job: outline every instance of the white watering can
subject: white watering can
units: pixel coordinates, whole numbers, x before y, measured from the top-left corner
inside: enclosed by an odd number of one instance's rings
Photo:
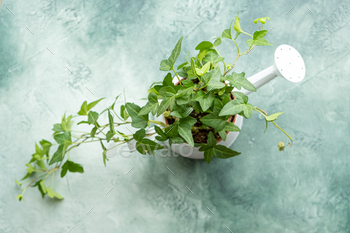
[[[292,47],[288,45],[281,45],[275,50],[274,57],[274,64],[271,66],[248,78],[248,79],[257,89],[270,81],[276,77],[280,76],[291,82],[297,83],[303,80],[305,76],[305,64],[302,57],[297,50]],[[204,159],[203,152],[199,151],[197,147],[192,147],[185,143],[180,144],[173,144],[170,149],[179,155],[193,159]],[[222,140],[217,143],[225,146],[230,147],[238,137],[239,132],[229,132],[225,141]],[[243,122],[243,117],[237,114],[236,120],[234,122],[241,130]],[[238,91],[243,93],[247,95],[252,92],[244,89],[239,90],[235,89],[232,91]],[[159,121],[165,122],[164,118],[165,117],[161,116],[155,119]],[[178,82],[176,76],[173,81],[174,83]],[[155,132],[152,127],[148,132]],[[169,148],[168,142],[165,142],[165,145]]]

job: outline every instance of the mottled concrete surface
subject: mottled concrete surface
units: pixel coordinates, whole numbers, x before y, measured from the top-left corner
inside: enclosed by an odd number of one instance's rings
[[[176,1],[146,0],[142,1],[96,1],[86,0],[62,1],[34,0],[30,1],[2,0],[0,10],[0,175],[0,232],[69,232],[127,232],[231,232],[304,232],[350,232],[350,183],[349,154],[350,52],[346,47],[350,48],[350,1],[344,1],[260,1],[198,0]],[[113,157],[104,169],[99,145],[80,146],[71,156],[85,167],[85,174],[69,174],[63,179],[55,178],[55,189],[66,198],[62,201],[42,200],[37,190],[29,190],[20,204],[14,197],[20,193],[13,180],[25,174],[25,164],[33,151],[35,141],[50,137],[52,124],[58,122],[64,112],[76,113],[83,100],[91,101],[106,96],[100,110],[125,88],[128,100],[140,103],[151,83],[162,78],[164,74],[158,70],[160,61],[168,56],[177,40],[184,35],[183,50],[180,59],[184,59],[187,50],[194,55],[194,47],[202,40],[209,40],[218,35],[228,26],[238,12],[241,16],[243,29],[254,30],[253,19],[269,15],[273,21],[265,27],[272,30],[267,37],[275,47],[257,48],[238,62],[237,69],[251,75],[272,64],[274,48],[281,44],[288,44],[298,49],[305,59],[307,71],[305,80],[299,84],[292,84],[280,78],[269,83],[250,96],[251,103],[268,111],[285,111],[278,121],[295,139],[293,147],[283,152],[278,151],[276,145],[281,140],[287,141],[283,134],[272,127],[264,134],[264,121],[256,115],[244,123],[242,132],[232,148],[244,152],[240,156],[225,161],[216,159],[209,165],[202,161],[194,161],[183,158],[158,158],[143,157],[135,153],[131,158]],[[227,60],[234,59],[235,49],[227,42],[219,47]],[[175,173],[170,173],[166,165]],[[105,195],[114,186],[113,191]],[[134,166],[133,170],[126,174]]]

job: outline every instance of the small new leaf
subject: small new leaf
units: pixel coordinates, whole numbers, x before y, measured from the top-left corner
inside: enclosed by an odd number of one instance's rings
[[[140,141],[145,137],[146,131],[145,133],[145,129],[142,129],[138,130],[134,135],[133,133],[133,137],[136,141]]]
[[[254,23],[257,24],[258,20],[261,24],[265,24],[267,19],[268,20],[270,21],[270,18],[268,17],[261,17],[263,18],[258,18],[254,20]]]
[[[66,175],[67,171],[74,173],[76,172],[83,173],[84,171],[83,167],[79,164],[68,160],[63,164],[61,172],[61,177],[64,177]]]
[[[251,91],[256,92],[256,89],[254,85],[245,78],[245,74],[244,72],[240,73],[236,73],[234,71],[232,75],[227,75],[225,78],[226,80],[230,82],[230,84],[237,88],[239,90],[241,90],[242,87],[247,90]]]
[[[271,122],[277,120],[278,116],[279,116],[285,112],[278,112],[280,113],[275,113],[268,116],[265,116],[266,121]]]
[[[230,25],[230,28],[229,29],[225,29],[222,33],[222,38],[231,39],[232,39],[231,32],[232,24],[233,20]]]
[[[141,108],[137,105],[133,103],[126,103],[126,105],[125,105],[128,112],[132,119],[132,121],[131,126],[137,128],[143,128],[147,127],[148,121],[148,114],[139,116],[138,113],[140,112]]]
[[[267,40],[263,38],[268,32],[268,30],[262,30],[260,31],[256,31],[253,36],[253,39],[250,39],[246,41],[248,47],[252,47],[253,45],[262,46],[274,46],[267,41]]]
[[[233,27],[236,32],[235,41],[237,38],[243,31],[241,28],[240,23],[240,19],[238,15],[235,19],[235,22]]]
[[[181,51],[181,45],[183,38],[182,36],[177,43],[171,54],[169,58],[161,61],[160,66],[160,70],[164,71],[168,71],[172,70],[175,63],[175,62],[179,56]]]
[[[198,44],[195,48],[195,50],[200,50],[200,51],[212,48],[213,46],[213,44],[211,42],[207,41],[202,41],[202,42]]]

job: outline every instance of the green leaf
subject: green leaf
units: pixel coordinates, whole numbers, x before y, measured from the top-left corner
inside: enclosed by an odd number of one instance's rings
[[[159,141],[164,141],[168,140],[168,137],[156,136],[155,139]]]
[[[216,51],[217,50],[209,50],[206,54],[204,58],[203,57],[203,61],[207,62],[211,62],[209,63],[214,64],[224,60],[224,58],[219,56]]]
[[[106,139],[108,143],[111,139],[112,139],[115,134],[115,132],[108,131],[106,135]]]
[[[164,77],[163,83],[162,81],[163,86],[167,86],[174,87],[173,80],[173,78],[170,72]]]
[[[246,104],[248,101],[248,96],[240,92],[235,91],[235,92],[232,93],[237,100],[241,101],[241,102]]]
[[[245,104],[240,101],[241,100],[234,99],[225,105],[219,114],[219,116],[222,116],[239,114],[242,112],[243,112],[243,116],[247,118],[250,118],[252,114],[252,110],[254,106],[253,106],[250,104]]]
[[[51,187],[49,188],[47,188],[47,193],[50,198],[64,199],[63,198],[63,197],[54,191],[53,191]]]
[[[210,66],[210,62],[207,62],[201,69],[197,68],[195,68],[196,72],[199,76],[202,76],[209,71]]]
[[[188,126],[190,127],[198,122],[197,121],[195,118],[188,116],[187,117],[180,119],[180,125],[184,126]]]
[[[52,157],[49,163],[49,165],[53,164],[53,163],[62,161],[63,157],[63,155],[62,157],[64,145],[61,144],[56,151]]]
[[[99,114],[97,112],[91,111],[88,113],[88,121],[89,123],[94,125],[98,125],[97,120],[99,116]]]
[[[178,127],[178,131],[181,137],[192,147],[194,146],[194,141],[192,136],[191,127],[186,124],[181,124],[180,122],[180,125]]]
[[[236,156],[242,153],[235,151],[222,145],[216,145],[213,149],[213,156],[214,156],[218,158],[225,159]]]
[[[161,115],[165,111],[169,108],[168,107],[172,108],[174,106],[175,102],[175,95],[169,98],[164,98],[161,103],[158,109],[157,116],[157,117]]]
[[[202,91],[199,91],[195,97],[194,101],[195,100],[198,101],[203,111],[207,111],[209,109],[213,102],[215,98],[212,94],[213,93],[208,92],[207,94]]]
[[[63,121],[61,124],[63,130],[67,131],[71,131],[71,128],[74,122],[74,121],[71,120],[73,116],[71,115],[65,120],[64,125],[65,125],[63,128]]]
[[[92,102],[87,105],[87,110],[89,111],[90,110],[95,106],[102,100],[105,98],[99,98],[101,99]]]
[[[61,126],[61,124],[54,124],[53,127],[52,131],[53,130],[55,132],[64,132],[64,131]]]
[[[264,46],[268,45],[269,46],[274,46],[271,44],[265,39],[263,37],[267,35],[268,31],[269,30],[262,30],[260,31],[256,31],[253,35],[253,39],[250,39],[246,41],[246,42],[249,48],[250,47],[254,45],[260,46]]]
[[[150,87],[151,89],[154,85],[159,84],[163,84],[163,82],[161,81],[156,81],[158,82],[153,82]]]
[[[225,117],[221,117],[216,113],[211,113],[201,118],[200,119],[200,120],[202,123],[215,129],[216,132],[223,130],[225,126],[226,119]]]
[[[232,24],[233,20],[230,25],[230,28],[229,29],[225,29],[222,33],[222,38],[231,39],[232,39],[231,32]]]
[[[20,202],[23,198],[23,194],[21,194],[17,196],[16,195],[16,200],[17,198]]]
[[[230,100],[230,94],[227,94],[224,98],[223,96],[222,102],[223,106],[227,104]]]
[[[87,101],[84,101],[79,112],[78,111],[78,115],[87,115],[88,111],[87,106]]]
[[[214,43],[213,45],[215,46],[219,46],[220,45],[222,41],[221,42],[221,38],[217,38]]]
[[[43,149],[42,149],[41,153],[43,153],[40,155],[47,155],[45,156],[49,157],[49,152],[52,145],[49,141],[43,139],[43,140],[40,141],[40,143]]]
[[[28,172],[21,180],[23,180],[27,178],[32,174]]]
[[[122,95],[120,94],[115,99],[113,103],[110,108],[111,110],[114,110],[114,106],[115,106],[116,101],[118,100],[119,96]],[[125,96],[125,92],[124,92],[124,96]],[[125,91],[125,90],[124,90]]]
[[[184,140],[180,137],[172,137],[174,138],[169,138],[169,142],[170,146],[173,144],[179,144],[184,142]]]
[[[44,193],[47,193],[47,187],[45,185],[45,180],[43,179],[39,182],[39,186],[40,185],[42,190],[43,190]]]
[[[110,132],[115,133],[114,124],[113,116],[112,115],[109,109],[108,110],[108,116],[109,122]]]
[[[198,44],[195,48],[195,50],[200,50],[200,51],[204,50],[209,49],[214,46],[213,45],[211,42],[207,41],[202,41],[202,42]]]
[[[183,85],[179,90],[176,95],[176,97],[177,99],[181,97],[188,99],[188,97],[192,94],[194,86],[193,82],[189,80],[184,80],[183,83]]]
[[[87,121],[79,121],[81,122],[77,123],[77,125],[84,124],[91,124]]]
[[[209,164],[211,160],[213,157],[213,149],[211,146],[211,148],[204,150],[204,160]]]
[[[160,64],[160,70],[164,71],[168,71],[172,70],[176,60],[177,60],[180,54],[181,50],[181,45],[183,38],[184,37],[181,37],[175,46],[175,47],[172,52],[169,58],[165,60],[162,60]]]
[[[240,128],[233,123],[228,121],[226,121],[224,128],[225,131],[238,132],[240,132]]]
[[[207,50],[204,50],[200,51],[200,52],[197,56],[198,59],[197,59],[200,63],[202,61],[205,56],[207,52]],[[199,67],[199,64],[198,65]]]
[[[225,84],[221,82],[216,82],[213,80],[210,82],[209,83],[207,87],[208,92],[209,91],[223,88],[225,87]]]
[[[226,104],[223,108],[219,114],[219,116],[232,115],[234,115],[239,113],[243,111],[245,104],[241,103],[239,100],[235,99]]]
[[[156,94],[152,93],[151,92],[148,96],[148,101],[151,103],[158,103],[158,98]]]
[[[233,27],[236,32],[237,32],[235,37],[235,41],[237,38],[243,31],[241,28],[240,23],[240,19],[238,15],[235,19],[235,22]]]
[[[141,129],[139,130],[133,134],[133,138],[137,141],[140,141],[145,137],[146,133],[145,129]]]
[[[67,174],[68,168],[68,164],[67,166],[68,159],[67,162],[64,164],[63,165],[61,168],[61,178],[62,178]]]
[[[215,146],[217,142],[212,131],[210,131],[208,135],[207,144],[209,146]]]
[[[158,102],[154,103],[149,102],[143,107],[142,108],[139,113],[139,115],[144,115],[150,113],[148,112],[152,112],[153,116],[154,115],[157,113],[158,105],[159,107]],[[153,94],[155,93],[150,93]]]
[[[144,115],[138,115],[141,109],[139,106],[133,103],[126,103],[126,108],[132,119],[132,121],[131,126],[135,128],[143,128],[147,127],[148,121],[148,114]]]
[[[216,98],[214,101],[213,109],[213,113],[217,114],[218,115],[221,110],[222,109],[224,105],[223,104],[220,100]]]
[[[186,62],[183,63],[178,66],[177,69],[178,70],[182,69],[184,67],[190,63],[186,61]]]
[[[49,163],[49,165],[52,165],[54,163],[59,162],[63,160],[67,149],[70,144],[71,146],[72,142],[67,140],[66,140],[62,146],[62,144],[60,145],[59,146],[57,150],[52,157]]]
[[[226,80],[230,82],[230,84],[237,88],[239,90],[241,90],[242,87],[247,90],[250,91],[256,92],[256,89],[254,85],[245,78],[245,74],[244,72],[240,73],[236,73],[234,71],[232,75],[227,75],[225,78]]]
[[[106,148],[102,142],[101,140],[100,143],[100,144],[103,150],[106,150]]]
[[[218,132],[218,133],[223,140],[224,142],[226,139],[227,135],[225,130],[222,130]]]
[[[155,125],[154,127],[156,132],[157,132],[158,135],[164,138],[168,138],[168,137],[161,128]]]
[[[84,171],[83,167],[79,164],[68,160],[63,164],[61,172],[61,177],[64,177],[66,175],[67,171],[74,173],[76,172],[83,173]]]
[[[20,186],[22,185],[19,181],[15,179],[16,184]]]
[[[127,120],[129,116],[129,115],[125,109],[125,106],[123,105],[121,105],[120,112],[121,117],[125,120]]]
[[[36,182],[32,187],[36,187],[37,186],[39,191],[41,194],[41,195],[43,199],[46,194],[43,190],[40,184],[40,182],[43,180],[40,180]]]
[[[90,135],[92,137],[94,137],[96,133],[97,129],[97,127],[95,127],[91,130]]]
[[[142,154],[146,155],[145,154],[147,153],[153,155],[155,150],[159,150],[164,148],[165,147],[151,140],[145,138],[136,143],[136,150]]]
[[[266,121],[271,122],[275,120],[277,120],[278,116],[279,116],[285,112],[278,112],[280,113],[275,113],[268,116],[265,116]]]
[[[169,125],[166,129],[165,127],[165,132],[168,137],[177,137],[178,135],[178,122],[173,123],[175,124]]]
[[[65,132],[63,133],[54,135],[54,140],[59,144],[64,144],[66,140],[71,141],[71,133],[69,132]]]
[[[239,113],[239,114],[243,116],[247,119],[249,119],[252,115],[252,111],[254,107],[254,106],[248,103],[247,105],[246,103],[244,110],[243,108],[243,112]]]
[[[175,96],[176,92],[175,88],[174,87],[166,86],[167,87],[163,87],[159,90],[159,94],[164,97],[171,97]]]
[[[106,161],[110,161],[109,160],[106,155],[107,150],[104,150],[102,156],[103,154],[103,161],[105,168],[106,166]]]
[[[210,62],[207,62],[201,69],[201,71],[202,75],[208,72],[210,68]]]
[[[267,19],[268,20],[270,21],[270,18],[268,17],[261,17],[263,18],[258,18],[254,20],[254,22],[256,25],[258,21],[262,23],[260,24],[265,24]]]

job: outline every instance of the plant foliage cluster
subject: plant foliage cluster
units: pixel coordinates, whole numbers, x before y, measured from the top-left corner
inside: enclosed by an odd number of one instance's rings
[[[60,171],[60,176],[64,177],[69,173],[84,173],[82,165],[72,161],[70,155],[71,150],[85,143],[98,142],[102,149],[102,159],[105,166],[108,160],[107,153],[106,143],[114,142],[116,147],[132,140],[136,140],[136,148],[139,153],[154,155],[154,151],[165,148],[160,143],[168,140],[170,145],[185,142],[192,146],[200,146],[199,150],[204,152],[205,161],[210,162],[213,157],[225,159],[235,156],[240,153],[217,143],[214,133],[218,134],[222,140],[226,140],[226,132],[241,131],[236,125],[228,120],[231,116],[238,114],[248,119],[252,116],[252,112],[256,111],[264,116],[267,124],[271,122],[288,136],[280,127],[274,122],[281,113],[276,113],[269,115],[264,111],[248,103],[248,96],[236,90],[244,89],[255,92],[257,88],[245,78],[245,72],[239,73],[231,72],[234,68],[238,59],[242,56],[249,53],[255,46],[272,46],[265,38],[269,31],[261,29],[268,17],[256,19],[253,23],[260,23],[260,29],[256,31],[252,35],[242,30],[238,15],[228,28],[223,31],[221,36],[212,41],[201,41],[195,48],[199,52],[195,57],[189,57],[189,52],[185,62],[175,68],[175,64],[180,54],[183,37],[180,38],[168,59],[162,60],[160,64],[160,70],[168,72],[162,81],[153,83],[148,91],[147,103],[141,107],[133,103],[125,102],[116,110],[115,106],[118,96],[112,105],[101,112],[92,110],[102,99],[90,103],[84,102],[76,115],[63,116],[61,122],[53,125],[53,135],[54,143],[44,139],[35,145],[35,151],[27,165],[27,174],[20,180],[15,182],[20,186],[25,186],[17,197],[21,201],[26,190],[30,187],[37,187],[43,198],[46,194],[51,198],[64,198],[54,191],[52,181],[56,171]],[[218,48],[223,40],[231,40],[237,49],[237,56],[232,64],[226,64],[225,58],[220,55]],[[199,144],[194,142],[193,135],[198,128],[208,129],[207,142]],[[77,125],[86,124],[91,126],[91,131],[87,132],[76,131],[73,127],[73,118],[83,118]],[[173,120],[171,124],[167,124],[150,119],[149,114],[156,116],[162,115]],[[247,36],[247,50],[242,52],[237,44],[236,38]],[[134,134],[124,133],[118,130],[118,126],[129,125],[138,129]],[[204,114],[200,119],[201,125],[196,127],[197,119],[191,116],[192,112]],[[100,119],[102,114],[108,114],[108,123],[102,124]],[[155,133],[148,133],[146,129],[150,124],[154,125]],[[172,82],[174,77],[179,81],[176,85]],[[156,135],[156,141],[147,137]],[[47,179],[51,177],[50,186]],[[179,77],[187,77],[183,79]]]

